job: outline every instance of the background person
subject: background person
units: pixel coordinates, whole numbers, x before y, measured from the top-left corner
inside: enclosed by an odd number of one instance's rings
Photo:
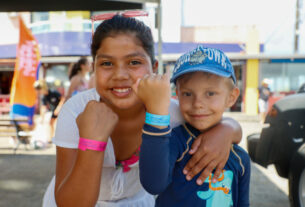
[[[171,93],[169,71],[165,75],[147,76],[142,79],[135,90],[145,105],[147,110],[145,122],[143,129],[143,139],[140,154],[140,178],[144,188],[152,194],[158,194],[156,206],[160,207],[175,206],[194,206],[249,207],[250,159],[246,151],[234,144],[231,149],[230,155],[219,179],[212,181],[213,173],[203,182],[187,181],[181,170],[192,156],[188,153],[189,147],[198,135],[215,126],[222,120],[223,112],[235,103],[239,95],[239,90],[236,85],[234,70],[227,56],[220,50],[198,46],[197,48],[181,56],[176,63],[171,82],[175,83],[181,112],[186,123],[170,130],[169,122],[170,117],[168,111]]]
[[[95,88],[95,82],[96,82],[94,73],[93,72],[90,76],[89,82],[88,85],[88,89]]]
[[[157,70],[158,64],[154,56],[154,43],[151,31],[144,23],[133,18],[127,18],[116,14],[113,18],[104,21],[96,28],[91,45],[91,51],[95,68],[96,87],[85,91],[76,96],[71,97],[63,106],[59,116],[54,141],[56,145],[56,173],[49,185],[43,200],[43,206],[69,206],[78,207],[97,206],[110,207],[129,206],[150,207],[154,206],[154,197],[144,190],[139,179],[138,154],[142,139],[142,131],[145,115],[145,108],[143,104],[138,98],[132,88],[138,79]],[[184,168],[188,177],[192,177],[205,168],[199,176],[206,177],[216,167],[220,172],[228,157],[232,141],[239,142],[241,138],[241,129],[239,124],[231,119],[225,119],[217,126],[198,137],[197,142],[192,145],[193,157]],[[173,126],[180,124],[182,121],[176,101],[171,100],[170,110]],[[224,133],[228,137],[223,137]]]
[[[70,84],[66,97],[66,101],[67,100],[72,96],[78,93],[88,89],[88,81],[86,78],[87,74],[90,72],[91,68],[90,64],[87,58],[83,57],[82,57],[73,65],[69,76]]]
[[[64,97],[57,91],[52,89],[49,89],[46,82],[43,80],[36,80],[34,84],[34,88],[35,88],[39,96],[42,96],[42,101],[40,109],[40,113],[41,123],[45,122],[44,121],[46,112],[49,110],[52,112],[51,118],[49,123],[50,129],[50,133],[48,142],[50,143],[52,142],[52,138],[54,135],[54,131],[56,119],[59,112],[64,101]]]
[[[269,87],[270,80],[265,78],[265,79],[262,80],[261,85],[258,90],[259,92],[259,97],[258,101],[259,111],[261,122],[262,123],[264,123],[268,110],[268,101],[271,94],[271,91]]]

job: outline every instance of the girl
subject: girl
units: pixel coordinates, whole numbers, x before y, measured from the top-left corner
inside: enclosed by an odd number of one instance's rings
[[[158,63],[154,56],[154,44],[151,31],[144,23],[132,18],[126,18],[117,14],[111,19],[103,21],[97,28],[93,37],[91,48],[91,52],[94,62],[94,68],[96,83],[96,87],[71,98],[65,103],[59,115],[55,137],[53,141],[57,146],[56,175],[51,182],[44,197],[44,206],[76,206],[131,207],[149,207],[154,206],[154,197],[146,192],[142,187],[139,180],[138,155],[145,115],[145,108],[132,89],[138,79],[157,70]],[[239,142],[241,138],[241,129],[239,124],[231,119],[224,119],[218,126],[198,137],[197,141],[192,147],[192,153],[196,152],[183,170],[187,177],[192,177],[205,168],[203,172],[198,179],[205,179],[216,166],[219,174],[227,160],[232,142]],[[182,120],[177,102],[171,100],[170,111],[173,127],[181,124]],[[94,150],[84,150],[78,148],[84,140],[102,144],[107,142],[106,150],[93,146]],[[228,135],[225,139],[222,134]]]

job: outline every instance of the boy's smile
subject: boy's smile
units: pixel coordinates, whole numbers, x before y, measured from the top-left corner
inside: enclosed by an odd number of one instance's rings
[[[228,83],[230,79],[222,77],[212,74],[201,72],[195,72],[193,73],[186,74],[179,78],[177,82],[177,92],[179,100],[180,109],[185,121],[192,125],[194,127],[201,131],[205,131],[219,122],[222,118],[223,112],[229,107],[233,105],[238,95],[236,97],[233,91],[238,89],[231,90]]]

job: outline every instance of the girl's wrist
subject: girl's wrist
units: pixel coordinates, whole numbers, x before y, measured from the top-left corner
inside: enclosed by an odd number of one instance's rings
[[[107,144],[108,143],[104,141],[100,141],[89,139],[85,139],[87,138],[80,137],[79,140],[78,148],[83,151],[89,150],[98,151],[102,152],[105,151]]]
[[[93,140],[103,142],[108,142],[108,140],[109,136],[104,136],[100,135],[100,136],[91,135],[87,136],[89,135],[85,135],[90,133],[83,133],[79,132],[79,137],[82,138]]]

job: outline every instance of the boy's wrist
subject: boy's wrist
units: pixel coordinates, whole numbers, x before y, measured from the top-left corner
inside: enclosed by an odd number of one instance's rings
[[[160,115],[154,114],[147,112],[146,111],[145,123],[155,127],[161,129],[168,127],[170,124],[170,115]]]
[[[158,133],[156,134],[167,132],[170,130],[170,126],[169,125],[165,126],[158,126],[145,123],[143,127],[143,130],[147,132],[154,133]]]

